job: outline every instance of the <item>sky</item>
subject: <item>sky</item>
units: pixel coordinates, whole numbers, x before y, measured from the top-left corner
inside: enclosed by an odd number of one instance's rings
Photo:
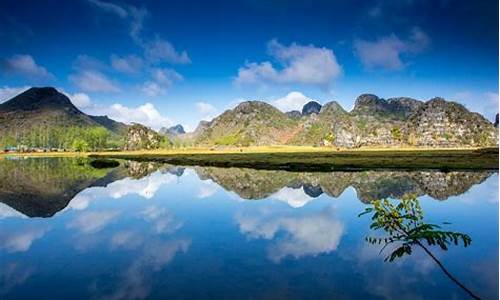
[[[43,1],[1,0],[0,8],[0,103],[32,86],[53,86],[70,97],[74,104],[88,114],[105,115],[123,122],[140,122],[155,129],[180,123],[189,130],[194,130],[200,120],[208,120],[246,100],[266,101],[283,111],[298,110],[308,101],[313,100],[324,103],[335,100],[348,110],[352,109],[356,97],[364,93],[371,93],[383,98],[406,96],[425,101],[437,96],[464,104],[470,110],[482,113],[491,121],[498,111],[499,63],[498,1],[421,0],[323,1],[298,0],[244,1],[147,1],[105,0]]]

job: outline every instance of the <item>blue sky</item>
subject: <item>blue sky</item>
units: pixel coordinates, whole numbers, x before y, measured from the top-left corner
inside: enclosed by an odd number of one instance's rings
[[[498,109],[498,1],[390,1],[377,0],[369,1],[181,1],[112,1],[90,0],[60,1],[35,1],[3,0],[0,7],[0,102],[30,86],[53,86],[64,92],[86,113],[106,115],[124,122],[137,121],[155,128],[180,123],[193,130],[200,119],[209,119],[244,100],[265,100],[283,110],[298,109],[311,98],[323,104],[334,99],[350,110],[356,98],[360,93],[373,93],[384,98],[406,96],[424,100],[439,96],[465,104],[469,109],[483,113],[491,120]]]

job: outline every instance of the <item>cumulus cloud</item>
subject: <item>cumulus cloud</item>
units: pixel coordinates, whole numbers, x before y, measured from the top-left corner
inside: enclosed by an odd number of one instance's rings
[[[31,55],[21,54],[16,54],[9,58],[3,59],[0,60],[0,70],[4,73],[8,75],[12,74],[15,75],[19,75],[27,77],[31,79],[47,80],[51,80],[55,78],[54,75],[47,71],[47,69],[37,64],[34,59]]]
[[[216,107],[215,107],[209,103],[205,102],[197,102],[195,105],[197,112],[201,115],[202,115],[201,119],[204,120],[209,120],[213,119],[216,115],[218,111]]]
[[[82,70],[77,73],[69,76],[70,81],[71,81],[80,89],[87,92],[119,92],[120,90],[116,84],[105,75],[99,71],[95,70]]]
[[[80,93],[82,92],[72,94],[68,93],[63,90],[60,91],[65,94],[71,101],[75,106],[81,109],[83,109],[93,107],[94,104],[92,102],[90,96],[85,93]]]
[[[63,93],[69,97],[73,104],[88,114],[101,116],[105,115],[114,120],[128,124],[135,123],[139,123],[157,130],[162,127],[168,127],[173,124],[172,120],[165,116],[163,116],[153,104],[148,102],[144,104],[135,107],[126,105],[119,103],[115,103],[109,106],[97,105],[86,93],[73,93],[75,94],[68,93],[62,90]]]
[[[25,91],[30,88],[29,86],[15,87],[4,86],[0,88],[0,103],[9,100],[15,96]]]
[[[313,45],[301,45],[293,43],[289,46],[282,45],[277,40],[273,39],[268,44],[268,54],[278,63],[279,67],[275,67],[272,62],[268,61],[260,62],[249,62],[243,67],[239,68],[237,77],[233,80],[237,84],[255,84],[259,83],[263,84],[272,83],[284,84],[295,83],[314,85],[322,87],[327,87],[331,85],[334,79],[338,78],[342,72],[342,68],[338,63],[333,51],[324,47],[320,48]]]
[[[337,249],[344,231],[344,226],[340,221],[336,219],[332,207],[327,207],[322,210],[317,212],[308,213],[304,215],[294,214],[285,214],[275,211],[266,212],[262,211],[257,214],[241,214],[236,217],[241,232],[252,238],[261,238],[273,241],[268,248],[268,255],[269,259],[275,262],[279,262],[285,257],[290,256],[297,258],[308,256],[314,256],[323,253],[328,253]]]
[[[172,126],[173,122],[168,118],[161,115],[161,114],[152,103],[146,103],[137,107],[130,107],[117,103],[115,103],[105,110],[105,114],[109,117],[113,119],[121,122],[130,123],[139,123],[152,128],[157,129],[163,127],[167,127]]]
[[[111,67],[117,71],[128,74],[135,74],[139,73],[142,68],[144,63],[143,62],[142,58],[136,55],[130,55],[122,57],[120,57],[116,55],[112,55],[111,58]]]
[[[110,196],[116,199],[121,198],[129,194],[136,194],[144,198],[148,199],[152,199],[161,186],[168,184],[176,180],[176,176],[171,174],[163,174],[160,172],[156,172],[140,179],[126,178],[109,184],[105,191]]]
[[[308,195],[301,189],[297,189],[286,187],[280,190],[274,194],[269,197],[284,202],[294,208],[298,208],[303,206],[310,201],[314,199]]]
[[[417,27],[412,29],[409,38],[405,40],[401,39],[394,34],[378,38],[377,40],[371,41],[360,39],[355,39],[354,44],[355,52],[361,61],[364,67],[368,69],[376,69],[378,68],[392,70],[398,70],[404,68],[406,64],[403,60],[403,56],[410,54],[416,54],[425,50],[430,45],[430,39],[427,34]]]
[[[295,110],[301,111],[304,105],[309,102],[314,100],[297,91],[292,91],[285,96],[272,101],[271,102],[272,105],[284,112]]]

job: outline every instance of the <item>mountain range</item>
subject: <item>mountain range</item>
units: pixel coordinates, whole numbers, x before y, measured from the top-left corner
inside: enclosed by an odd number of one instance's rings
[[[193,137],[196,144],[207,145],[236,145],[240,146],[263,145],[321,145],[351,148],[366,146],[402,146],[435,147],[490,146],[498,145],[498,130],[495,125],[478,113],[470,112],[463,105],[440,98],[434,98],[424,102],[415,99],[403,97],[399,98],[383,99],[371,94],[363,94],[357,98],[353,109],[349,113],[340,104],[334,101],[322,105],[313,101],[306,104],[301,111],[293,111],[284,113],[266,102],[252,101],[243,102],[233,109],[228,110],[211,121],[200,123]]]
[[[494,171],[456,171],[446,172],[426,170],[414,171],[310,172],[293,172],[278,170],[260,170],[239,168],[192,167],[201,181],[209,180],[227,191],[233,192],[243,199],[254,200],[273,198],[285,201],[293,207],[298,207],[323,194],[333,198],[339,198],[350,186],[354,189],[359,200],[367,204],[376,199],[399,198],[406,194],[427,195],[437,200],[443,200],[465,193],[474,185],[479,184],[491,176]],[[125,161],[116,168],[106,169],[94,169],[87,161],[79,159],[57,158],[46,159],[40,158],[34,164],[33,160],[6,160],[0,164],[0,202],[29,217],[50,217],[67,207],[70,201],[77,201],[73,205],[78,206],[78,193],[89,187],[106,187],[111,183],[127,178],[138,180],[130,188],[136,190],[140,179],[158,171],[163,174],[171,174],[181,178],[185,168],[156,162]],[[115,185],[122,193],[126,185]],[[296,197],[304,193],[307,197]]]
[[[354,107],[351,111],[347,111],[338,103],[334,101],[322,105],[314,101],[305,104],[301,111],[283,112],[268,103],[260,101],[245,101],[209,121],[201,121],[195,131],[186,133],[181,125],[161,129],[158,135],[143,126],[132,126],[112,120],[106,116],[93,116],[85,114],[72,104],[69,98],[52,87],[31,88],[0,105],[0,145],[20,143],[41,144],[51,142],[54,136],[63,135],[60,139],[77,138],[79,131],[68,137],[71,128],[83,129],[100,128],[120,142],[121,147],[136,149],[143,145],[159,147],[170,143],[163,143],[161,139],[185,141],[191,145],[211,146],[309,145],[354,148],[365,146],[465,147],[498,146],[498,123],[493,124],[481,115],[467,110],[463,105],[440,98],[434,98],[425,102],[406,97],[383,99],[371,94],[363,94],[356,99]],[[67,145],[59,141],[58,145]]]

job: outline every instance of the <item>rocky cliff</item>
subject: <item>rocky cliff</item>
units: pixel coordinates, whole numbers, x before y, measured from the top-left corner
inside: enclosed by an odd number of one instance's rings
[[[124,150],[136,150],[145,149],[150,150],[160,148],[161,143],[166,139],[153,130],[147,127],[140,124],[133,124],[128,130],[127,134],[125,138],[125,143]]]
[[[243,102],[234,109],[226,111],[220,116],[198,128],[195,140],[197,144],[238,146],[283,144],[294,145],[322,145],[345,148],[353,148],[365,146],[390,147],[399,146],[434,147],[485,147],[498,145],[498,129],[490,122],[480,115],[469,111],[462,105],[439,98],[434,98],[426,102],[406,97],[383,99],[371,94],[363,94],[356,99],[354,109],[348,113],[341,105],[334,101],[322,105],[313,101],[306,104],[301,111],[293,111],[284,113],[266,103],[258,101]]]

